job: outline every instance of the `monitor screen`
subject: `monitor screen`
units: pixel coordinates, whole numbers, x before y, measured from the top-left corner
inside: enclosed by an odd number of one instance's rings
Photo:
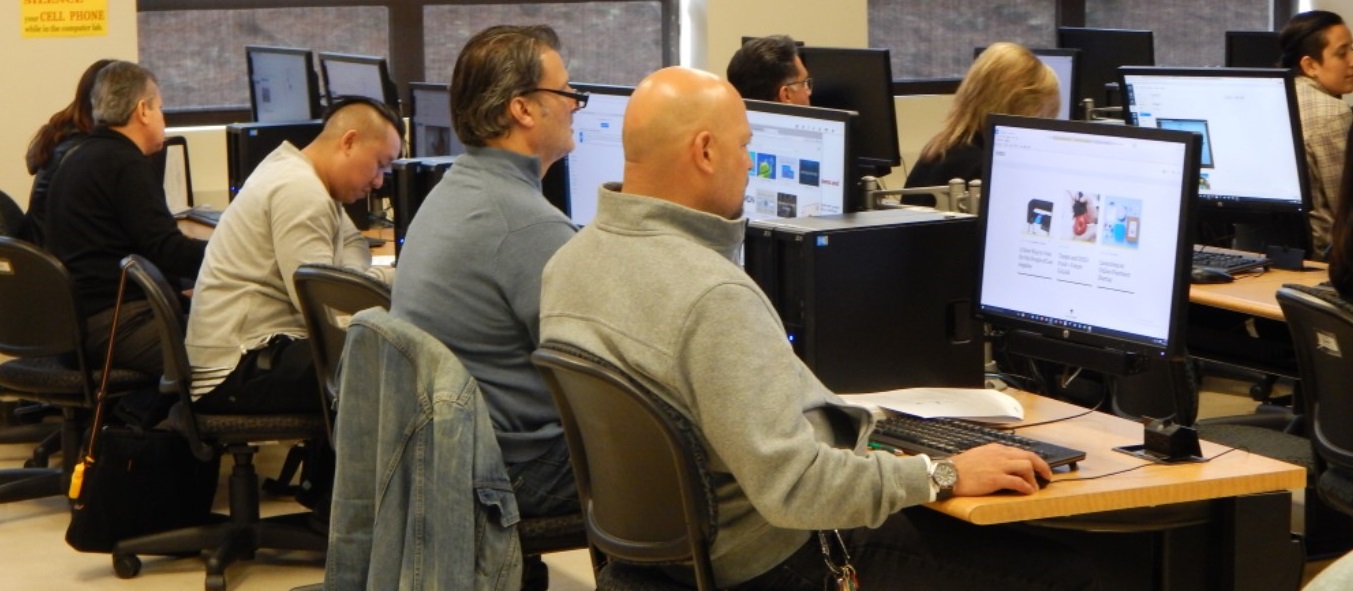
[[[251,108],[254,122],[265,122],[305,121],[319,117],[319,91],[311,51],[304,49],[257,46],[245,46],[250,84]]]
[[[1075,94],[1073,113],[1076,118],[1085,118],[1079,103],[1083,98],[1093,98],[1096,107],[1118,105],[1117,100],[1111,100],[1105,85],[1118,82],[1117,70],[1118,66],[1133,65],[1151,66],[1155,64],[1152,32],[1144,30],[1100,29],[1075,27],[1058,27],[1058,47],[1071,48],[1081,50],[1079,80]]]
[[[875,169],[873,172],[900,165],[901,161],[893,94],[890,52],[886,49],[809,47],[800,48],[800,56],[814,82],[810,102],[814,106],[853,111],[859,115],[853,152],[862,165]]]
[[[398,110],[399,100],[397,91],[391,78],[386,60],[382,57],[320,52],[319,59],[324,80],[326,97],[331,105],[336,97],[353,95],[366,97],[383,102]]]
[[[624,114],[634,87],[610,86],[579,83],[572,83],[574,89],[591,94],[586,107],[573,115],[574,149],[562,163],[566,178],[564,185],[566,211],[574,223],[580,226],[588,224],[596,216],[598,188],[605,182],[620,182],[623,178],[624,160],[622,134]]]
[[[1199,204],[1205,208],[1245,211],[1304,212],[1307,177],[1299,116],[1291,74],[1281,69],[1169,68],[1132,67],[1121,70],[1128,125],[1190,131],[1200,136]]]
[[[1279,33],[1274,31],[1227,31],[1225,35],[1225,67],[1236,67],[1273,68],[1279,67],[1281,52],[1278,40]]]
[[[852,184],[849,180],[853,167],[851,156],[851,127],[856,114],[850,111],[745,100],[752,137],[748,148],[753,165],[744,198],[744,215],[750,219],[785,218],[846,213],[850,211],[847,197]]]
[[[1071,119],[1073,105],[1077,101],[1074,97],[1074,91],[1077,86],[1079,78],[1079,50],[1075,49],[1047,48],[1028,48],[1041,62],[1050,67],[1058,78],[1060,104],[1057,118],[1065,120]],[[976,47],[974,53],[974,59],[981,54],[985,47]]]
[[[979,312],[993,326],[1021,329],[1059,341],[1161,357],[1182,351],[1191,243],[1189,220],[1191,195],[1196,189],[1197,136],[1177,131],[994,115],[987,122],[987,163],[980,223],[982,261],[979,283]]]
[[[410,87],[411,110],[410,121],[410,141],[413,158],[457,155],[465,152],[465,147],[460,142],[453,129],[450,109],[450,84],[422,82],[411,82]]]

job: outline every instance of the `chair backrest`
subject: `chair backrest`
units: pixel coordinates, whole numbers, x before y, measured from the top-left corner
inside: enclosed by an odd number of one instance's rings
[[[717,530],[717,518],[705,452],[694,425],[676,409],[638,385],[607,362],[578,349],[556,344],[544,344],[532,357],[550,389],[559,410],[570,453],[589,539],[601,552],[620,561],[640,563],[692,562],[695,568],[695,578],[700,589],[715,589],[708,551]]]
[[[338,394],[338,373],[349,322],[355,313],[369,308],[378,307],[388,310],[392,301],[389,285],[353,270],[332,265],[306,264],[300,266],[294,274],[293,279],[307,331],[322,395],[327,399],[321,401],[328,432],[332,434],[331,404]]]
[[[166,279],[155,265],[140,255],[130,255],[122,260],[121,264],[123,269],[145,294],[153,314],[160,339],[160,347],[163,357],[164,372],[160,385],[161,394],[176,395],[183,410],[191,416],[191,387],[192,371],[185,345],[186,316],[178,299],[178,292]],[[216,454],[214,447],[202,440],[195,420],[182,420],[178,426],[188,440],[194,455],[203,461],[210,461]]]
[[[1301,380],[1300,398],[1307,417],[1307,429],[1320,464],[1332,464],[1348,469],[1353,469],[1353,398],[1353,306],[1331,289],[1286,284],[1278,290],[1277,297],[1293,339]]]
[[[0,353],[14,357],[34,357],[73,354],[79,358],[81,368],[85,367],[83,356],[84,321],[74,294],[74,285],[64,265],[52,255],[29,243],[9,237],[0,237],[0,345]]]
[[[0,236],[4,237],[21,238],[21,234],[24,222],[24,212],[14,200],[6,193],[0,190]]]

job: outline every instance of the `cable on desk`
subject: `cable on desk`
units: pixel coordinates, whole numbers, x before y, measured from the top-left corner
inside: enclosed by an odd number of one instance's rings
[[[1108,395],[1106,389],[1101,395],[1096,404],[1092,407],[1082,412],[1063,417],[1030,423],[1020,424],[998,427],[1013,433],[1018,429],[1022,429],[1032,427],[1056,423],[1082,417],[1097,411],[1106,402]]]
[[[1062,478],[1049,481],[1048,485],[1064,482],[1094,480],[1126,473],[1150,466],[1168,466],[1172,464],[1162,464],[1153,462],[1149,462],[1132,467],[1112,472],[1094,476],[1067,478]],[[1248,448],[1230,448],[1211,457],[1203,459],[1204,463],[1238,450],[1243,449],[1248,452]]]

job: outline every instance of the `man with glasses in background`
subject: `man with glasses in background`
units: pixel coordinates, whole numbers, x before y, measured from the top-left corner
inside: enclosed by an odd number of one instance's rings
[[[799,43],[787,35],[774,35],[749,40],[734,54],[727,68],[727,80],[736,88],[743,98],[800,105],[809,105],[813,82],[797,51]]]
[[[478,383],[489,411],[522,517],[532,517],[578,513],[579,502],[560,420],[547,387],[529,359],[539,342],[539,304],[541,273],[546,262],[578,229],[541,194],[541,179],[550,166],[573,150],[572,114],[585,106],[588,96],[571,89],[556,32],[546,25],[500,26],[484,29],[469,40],[457,59],[451,82],[452,119],[457,136],[467,148],[424,201],[409,228],[399,259],[400,279],[393,292],[392,314],[417,326],[446,344]],[[549,575],[538,557],[527,557],[523,589],[544,589]]]

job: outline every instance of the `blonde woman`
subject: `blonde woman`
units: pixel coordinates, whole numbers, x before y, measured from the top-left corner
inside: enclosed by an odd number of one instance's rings
[[[944,185],[954,178],[972,180],[982,178],[985,141],[982,134],[987,114],[1007,114],[1042,117],[1055,117],[1060,107],[1059,88],[1056,74],[1027,49],[1015,43],[998,42],[985,49],[972,65],[958,89],[942,130],[927,143],[907,178],[906,187],[919,187]]]

